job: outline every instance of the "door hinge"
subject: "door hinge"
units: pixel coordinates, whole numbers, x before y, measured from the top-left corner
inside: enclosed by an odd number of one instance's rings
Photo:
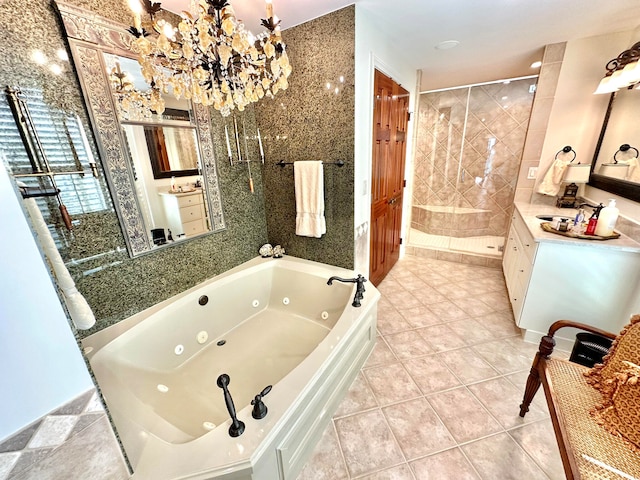
[[[399,240],[399,245],[402,245],[403,241],[403,240],[401,237]]]
[[[406,179],[404,179],[403,182],[403,188],[406,187]]]
[[[411,119],[411,112],[407,112],[407,121],[409,122]]]

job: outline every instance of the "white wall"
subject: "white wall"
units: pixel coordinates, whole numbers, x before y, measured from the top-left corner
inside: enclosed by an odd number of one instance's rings
[[[416,69],[393,44],[393,38],[384,25],[380,25],[375,17],[360,4],[356,2],[355,43],[355,164],[354,187],[354,227],[356,231],[356,243],[358,243],[358,228],[370,223],[371,185],[371,173],[374,69],[378,69],[408,90],[411,94],[409,109],[411,113],[415,109],[417,77]],[[366,245],[363,252],[359,252],[356,245],[355,270],[361,272],[369,272],[369,237],[367,231],[365,239],[361,239]],[[412,172],[413,126],[413,116],[408,126],[406,165],[405,171]],[[409,209],[405,207],[410,204],[410,191],[408,187],[404,193],[405,202],[403,228],[403,237],[406,241],[406,228]],[[408,181],[411,177],[407,172],[405,177]]]
[[[1,380],[0,409],[0,440],[8,437],[53,410],[91,388],[93,385],[49,275],[8,175],[0,157],[0,223],[2,227],[0,262],[3,271],[0,277],[0,376]]]

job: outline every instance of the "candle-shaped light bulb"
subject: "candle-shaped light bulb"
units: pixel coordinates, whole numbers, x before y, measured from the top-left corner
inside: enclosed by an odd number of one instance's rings
[[[227,126],[225,124],[225,130],[226,144],[228,153],[228,157],[231,165],[233,165],[232,156],[232,152],[231,150],[229,137],[228,130]]]
[[[266,9],[267,19],[272,18],[273,16],[273,7],[272,0],[265,0],[266,5]]]
[[[259,130],[259,128],[257,128],[257,135],[259,146],[260,155],[261,159],[261,161],[264,165],[264,155],[263,146],[261,140],[261,136]]]
[[[134,15],[134,27],[138,30],[142,29],[141,28],[141,20],[140,16],[142,12],[142,6],[139,1],[140,0],[129,0],[129,7],[133,13]]]
[[[174,39],[174,29],[172,25],[168,22],[165,22],[162,28],[163,32],[163,34],[169,39]]]

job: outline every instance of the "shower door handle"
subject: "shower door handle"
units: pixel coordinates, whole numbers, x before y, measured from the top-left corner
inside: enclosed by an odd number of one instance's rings
[[[460,176],[460,182],[463,183],[465,178],[465,170],[463,169]]]

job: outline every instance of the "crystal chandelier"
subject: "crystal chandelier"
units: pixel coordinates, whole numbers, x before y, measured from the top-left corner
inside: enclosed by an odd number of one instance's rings
[[[193,12],[182,12],[180,22],[176,28],[164,19],[155,19],[160,9],[160,3],[142,0],[143,9],[137,0],[132,0],[131,6],[134,13],[134,26],[129,28],[129,32],[136,37],[132,43],[132,50],[137,53],[143,76],[157,96],[171,92],[178,99],[185,98],[207,106],[211,105],[225,117],[236,107],[240,112],[250,103],[258,101],[265,96],[272,97],[279,91],[287,88],[291,68],[280,32],[279,21],[273,14],[272,0],[266,0],[267,19],[262,20],[265,31],[254,37],[236,18],[232,7],[227,0],[200,0]],[[153,39],[149,38],[151,29],[158,35]],[[157,113],[162,113],[163,105],[157,104]]]
[[[164,110],[164,101],[158,90],[153,90],[141,91],[135,88],[133,77],[128,72],[123,72],[119,62],[115,62],[115,66],[110,70],[109,79],[116,102],[119,117],[123,120],[134,121],[147,120],[151,118],[153,113],[162,113]]]

